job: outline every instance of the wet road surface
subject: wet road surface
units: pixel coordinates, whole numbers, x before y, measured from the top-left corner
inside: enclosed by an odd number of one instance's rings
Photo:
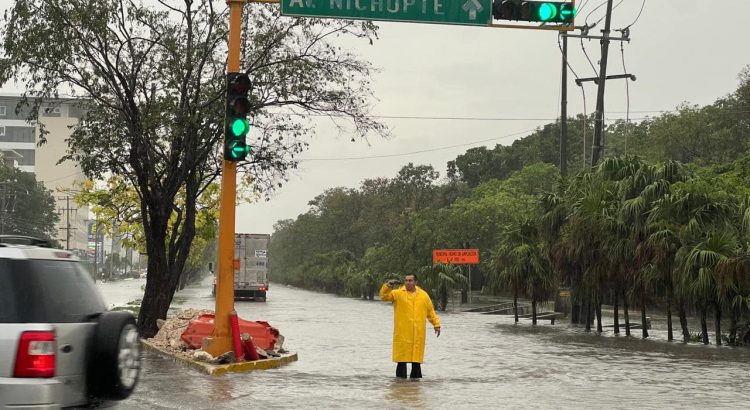
[[[299,361],[276,370],[211,377],[149,352],[144,356],[144,370],[137,391],[128,400],[115,404],[112,408],[131,409],[364,408],[582,408],[746,408],[750,395],[750,349],[668,343],[661,341],[665,336],[657,329],[650,340],[611,336],[611,330],[600,336],[560,324],[552,326],[546,321],[533,329],[528,321],[513,326],[512,317],[463,313],[442,313],[443,333],[438,339],[429,331],[421,381],[397,380],[390,356],[392,309],[388,303],[363,301],[306,291],[272,284],[267,303],[236,302],[236,309],[242,318],[268,321],[286,336],[285,348],[299,353]],[[210,295],[210,280],[200,286],[190,287],[178,293],[181,308],[214,308],[214,300]],[[109,305],[114,298],[131,300],[138,297],[143,280],[100,284]]]

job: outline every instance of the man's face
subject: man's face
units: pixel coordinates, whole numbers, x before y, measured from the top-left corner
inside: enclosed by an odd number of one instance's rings
[[[406,289],[410,291],[414,291],[416,287],[416,281],[413,275],[408,275],[406,276],[405,277],[405,285]]]

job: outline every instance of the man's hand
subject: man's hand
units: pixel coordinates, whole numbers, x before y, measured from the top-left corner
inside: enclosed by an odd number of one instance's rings
[[[396,279],[392,279],[387,281],[387,284],[390,288],[394,288],[398,281]]]
[[[437,338],[438,337],[439,337],[441,333],[441,328],[439,327],[438,327],[434,328],[434,330]]]

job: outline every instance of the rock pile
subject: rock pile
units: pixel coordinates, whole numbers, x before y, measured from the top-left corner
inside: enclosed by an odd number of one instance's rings
[[[187,347],[185,343],[181,339],[181,335],[186,329],[190,321],[203,314],[212,314],[214,311],[208,310],[188,309],[177,313],[174,317],[164,320],[158,320],[157,325],[160,331],[152,338],[148,341],[160,348],[168,350],[175,353],[182,353],[187,357],[192,357],[192,352],[186,353]]]
[[[228,352],[218,357],[214,357],[207,352],[200,349],[195,350],[189,348],[181,338],[182,333],[187,329],[190,321],[195,319],[204,314],[213,314],[213,310],[188,309],[177,313],[174,317],[164,320],[158,320],[157,325],[159,329],[158,333],[148,341],[157,347],[169,351],[174,354],[188,359],[217,364],[230,363],[235,360],[234,352]],[[279,353],[287,353],[283,348],[284,337],[279,335],[273,350],[266,351],[260,348],[256,349],[261,359],[265,359],[271,357],[279,357]],[[247,339],[248,335],[243,333],[243,340]]]

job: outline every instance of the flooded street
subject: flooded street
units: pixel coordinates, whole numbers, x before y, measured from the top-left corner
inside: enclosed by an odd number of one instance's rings
[[[144,369],[138,389],[130,399],[112,406],[119,409],[274,408],[485,408],[515,407],[532,408],[746,408],[750,395],[750,349],[678,344],[630,337],[598,336],[560,324],[552,326],[545,322],[533,329],[528,321],[514,327],[512,317],[466,313],[442,313],[443,333],[438,339],[429,331],[421,381],[395,380],[395,364],[391,363],[392,307],[387,303],[361,301],[271,284],[268,303],[236,302],[236,308],[242,318],[268,321],[286,336],[285,347],[299,354],[299,361],[275,370],[210,377],[149,352],[145,354]],[[99,284],[109,305],[138,298],[143,279],[125,282]],[[210,295],[210,281],[201,286],[191,287],[178,293],[179,308],[214,308],[214,300]]]

